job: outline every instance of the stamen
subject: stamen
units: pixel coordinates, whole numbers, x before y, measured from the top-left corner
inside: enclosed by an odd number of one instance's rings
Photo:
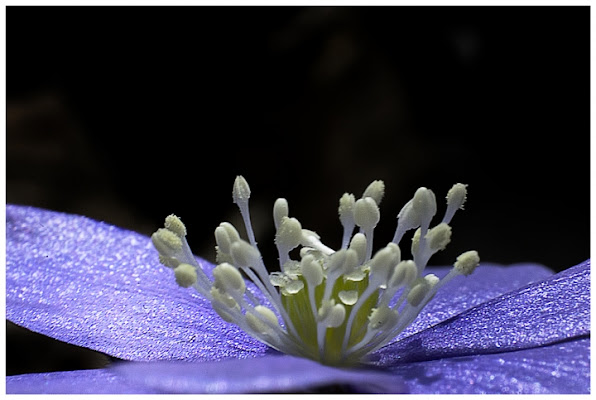
[[[426,236],[428,242],[428,246],[430,250],[433,254],[439,251],[444,250],[451,239],[452,230],[450,226],[446,223],[442,222],[442,223],[429,230]]]
[[[325,328],[336,328],[340,326],[343,322],[345,317],[345,307],[341,304],[335,304],[334,300],[327,301],[329,302],[324,302],[318,313],[321,321],[321,325]],[[319,343],[323,343],[320,340]]]
[[[366,188],[361,198],[369,197],[373,198],[373,199],[377,205],[380,205],[382,199],[384,195],[385,187],[385,183],[381,180],[375,180]]]
[[[412,323],[438,290],[457,275],[470,275],[479,264],[478,252],[469,250],[457,257],[452,270],[441,279],[432,274],[422,275],[427,263],[433,254],[446,248],[452,237],[451,221],[457,209],[462,209],[467,196],[466,185],[456,184],[448,191],[446,212],[442,222],[433,227],[429,226],[437,210],[435,194],[427,188],[419,188],[398,214],[398,221],[393,241],[373,254],[374,230],[380,219],[379,205],[384,195],[385,185],[381,180],[372,182],[357,201],[352,194],[345,193],[339,200],[339,219],[344,231],[340,250],[336,251],[324,244],[316,233],[303,227],[296,218],[290,217],[287,199],[278,198],[273,205],[273,222],[276,229],[275,242],[279,255],[279,271],[268,273],[255,239],[251,224],[248,204],[251,193],[247,181],[239,175],[233,185],[233,200],[239,207],[249,240],[244,240],[232,224],[223,221],[215,230],[217,265],[209,278],[193,255],[186,240],[187,229],[178,217],[171,215],[166,218],[164,225],[151,236],[162,264],[173,269],[176,282],[183,288],[193,288],[210,301],[214,310],[224,321],[235,324],[262,342],[285,353],[313,359],[325,364],[346,366],[364,362],[367,354],[385,345]],[[408,230],[414,230],[411,246],[412,260],[403,260],[399,243]],[[294,259],[290,252],[300,246],[299,259]],[[253,290],[247,287],[243,274],[254,283]],[[356,225],[361,231],[353,234]]]
[[[421,304],[422,301],[430,291],[432,288],[432,283],[437,283],[432,275],[429,277],[419,278],[414,284],[409,293],[407,297],[407,301],[411,306],[416,307]]]
[[[180,238],[173,232],[165,228],[161,228],[152,235],[152,241],[154,246],[162,256],[171,257],[181,251],[182,247],[182,242]]]
[[[278,198],[274,204],[273,211],[273,215],[274,225],[276,229],[278,229],[284,217],[288,217],[289,213],[289,208],[287,200],[283,198]]]
[[[261,318],[258,317],[254,312],[259,314],[259,315],[267,320],[273,325],[278,325],[277,318],[273,312],[273,311],[266,307],[258,305],[260,306],[255,307],[253,312],[246,313],[247,322],[252,329],[263,335],[271,336],[273,329],[267,324],[262,322]]]
[[[372,197],[366,197],[356,201],[354,208],[354,220],[356,225],[360,227],[367,239],[366,260],[370,259],[372,252],[373,236],[373,232],[380,219],[380,214],[378,206]]]
[[[477,251],[468,251],[457,257],[457,261],[454,265],[456,270],[463,275],[470,275],[475,269],[479,264],[480,260]]]
[[[182,287],[187,288],[193,285],[197,282],[197,275],[196,268],[189,264],[183,263],[180,264],[174,269],[175,277],[177,284]]]
[[[312,248],[321,252],[326,255],[330,255],[336,252],[325,245],[320,241],[320,237],[314,232],[306,229],[302,229],[302,238],[300,242],[303,246]]]
[[[458,209],[464,209],[463,206],[467,198],[467,185],[459,183],[457,183],[449,190],[446,197],[447,201],[447,210],[444,217],[443,222],[449,223],[457,210]]]
[[[226,263],[222,263],[217,266],[213,271],[213,275],[215,280],[214,287],[231,291],[242,293],[246,290],[245,282],[240,273],[235,267],[230,264]]]
[[[241,176],[237,176],[234,183],[233,190],[233,200],[238,206],[240,210],[246,229],[250,244],[256,247],[256,242],[254,233],[250,219],[250,215],[248,205],[249,198],[251,193],[250,188],[245,178]]]
[[[353,250],[357,256],[357,264],[362,265],[366,259],[367,249],[367,240],[365,235],[361,233],[355,234],[350,243],[349,248]]]
[[[392,325],[397,320],[398,316],[397,312],[385,306],[373,309],[371,314],[369,318],[369,326],[371,330],[378,330],[387,325]]]
[[[279,261],[281,265],[285,264],[289,259],[289,252],[298,246],[302,239],[302,228],[300,223],[297,219],[284,216],[281,219],[275,238],[275,243],[278,249],[279,255]]]
[[[347,246],[355,226],[353,211],[355,202],[355,198],[353,194],[344,193],[339,201],[339,209],[338,209],[340,221],[344,229],[344,232],[342,242],[342,248],[346,248]]]
[[[230,248],[230,254],[235,265],[237,265],[240,267],[249,267],[253,266],[257,264],[260,258],[260,254],[257,249],[244,240],[240,239],[232,244]]]
[[[172,214],[165,218],[164,228],[171,231],[177,235],[177,236],[182,237],[186,236],[187,232],[185,226],[179,218],[173,214]]]

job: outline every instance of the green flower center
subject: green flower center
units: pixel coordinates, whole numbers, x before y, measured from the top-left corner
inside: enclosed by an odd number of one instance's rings
[[[432,255],[446,247],[451,237],[450,222],[457,209],[462,208],[467,196],[466,184],[455,184],[447,195],[447,209],[442,222],[430,229],[430,222],[436,212],[436,200],[432,190],[420,188],[398,214],[398,223],[393,240],[373,255],[373,232],[380,218],[379,205],[384,193],[383,181],[372,182],[357,201],[352,194],[343,194],[339,204],[339,215],[344,231],[341,249],[335,251],[323,244],[317,234],[302,227],[297,219],[289,217],[288,202],[279,198],[273,206],[273,219],[277,231],[275,241],[279,253],[280,271],[269,273],[264,265],[253,234],[248,205],[250,189],[245,179],[239,175],[234,183],[233,198],[241,211],[249,241],[242,239],[234,226],[226,221],[215,229],[217,264],[209,278],[192,254],[186,240],[186,227],[174,214],[167,217],[164,226],[152,235],[153,244],[159,253],[161,263],[173,269],[176,281],[181,287],[192,287],[211,302],[213,309],[227,322],[235,324],[260,341],[282,352],[315,360],[327,365],[348,366],[364,362],[368,354],[387,344],[413,322],[440,287],[457,275],[470,275],[479,263],[477,251],[468,251],[458,257],[451,272],[441,279],[432,274],[423,275],[424,268]],[[402,260],[399,243],[406,232],[414,229],[411,250],[413,259]],[[250,279],[263,296],[256,296],[252,289],[247,289],[242,272]],[[300,260],[293,260],[289,252],[300,246]],[[360,231],[353,235],[356,226]]]

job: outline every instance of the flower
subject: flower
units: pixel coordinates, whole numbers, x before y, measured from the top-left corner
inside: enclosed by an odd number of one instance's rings
[[[151,236],[162,265],[172,268],[178,285],[185,288],[192,287],[208,300],[223,320],[237,325],[261,342],[284,353],[312,359],[323,364],[343,367],[360,364],[373,352],[389,343],[412,323],[441,287],[457,276],[471,274],[480,263],[477,251],[466,251],[458,257],[451,271],[442,279],[433,274],[422,275],[428,261],[436,252],[445,249],[451,238],[450,222],[458,209],[462,209],[467,197],[466,184],[455,184],[446,195],[447,208],[442,222],[430,229],[430,223],[437,210],[435,194],[427,188],[420,188],[398,214],[398,223],[393,240],[373,255],[373,233],[380,219],[379,205],[386,189],[382,180],[372,181],[358,201],[351,193],[345,193],[339,200],[339,219],[344,228],[342,247],[337,252],[323,244],[315,232],[305,229],[296,218],[290,218],[287,199],[276,199],[273,209],[273,217],[276,230],[275,241],[278,251],[280,272],[269,273],[260,254],[252,227],[249,209],[250,188],[243,176],[237,176],[233,188],[233,199],[240,209],[249,241],[243,240],[234,226],[228,222],[221,223],[215,230],[218,266],[214,267],[211,280],[194,257],[186,239],[187,229],[176,215],[166,217],[164,225]],[[402,260],[399,244],[404,234],[410,229],[416,229],[411,244],[412,260]],[[259,296],[247,287],[241,272],[245,273],[257,288]],[[299,261],[293,259],[289,252],[301,245]],[[360,227],[360,232],[352,236],[355,226]]]
[[[554,276],[547,268],[530,264],[522,264],[505,267],[484,263],[468,278],[457,277],[445,284],[414,322],[394,340],[372,353],[371,366],[346,369],[328,366],[303,358],[281,354],[253,338],[234,325],[224,322],[206,299],[191,289],[179,289],[167,267],[160,267],[150,238],[83,217],[27,207],[7,205],[6,313],[8,320],[32,330],[69,343],[94,349],[130,362],[121,362],[104,369],[7,376],[7,392],[12,393],[170,393],[175,392],[224,393],[309,391],[321,386],[338,385],[362,392],[461,393],[589,393],[589,260]],[[208,276],[216,267],[197,257],[197,260]],[[440,277],[447,275],[449,268],[428,268],[428,272]],[[266,304],[265,296],[255,291],[261,304]],[[247,281],[248,290],[255,290],[254,285]]]

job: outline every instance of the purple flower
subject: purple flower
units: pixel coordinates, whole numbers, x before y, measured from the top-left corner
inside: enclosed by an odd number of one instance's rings
[[[191,289],[182,289],[174,282],[171,269],[161,265],[148,237],[86,218],[28,207],[7,205],[6,314],[10,321],[34,331],[62,341],[96,350],[124,360],[104,369],[7,376],[7,393],[208,393],[303,392],[334,384],[358,392],[421,393],[589,393],[589,260],[554,276],[547,268],[531,264],[519,264],[506,267],[484,263],[469,277],[456,277],[441,289],[413,323],[392,342],[373,353],[370,365],[346,369],[327,366],[302,358],[281,354],[256,340],[234,325],[225,322],[212,310],[210,302]],[[444,276],[450,268],[426,268],[439,277]],[[215,266],[197,258],[209,276]]]

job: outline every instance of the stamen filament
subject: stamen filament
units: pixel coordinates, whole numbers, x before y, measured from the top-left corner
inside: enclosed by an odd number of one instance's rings
[[[284,322],[285,326],[291,330],[293,334],[296,334],[295,329],[285,309],[282,304],[280,294],[274,289],[269,280],[264,281],[258,278],[250,268],[242,268],[243,272],[247,274],[251,280],[267,298],[271,304],[281,316]]]
[[[377,288],[371,285],[369,285],[364,291],[356,303],[353,307],[347,321],[346,328],[346,332],[352,332],[352,326],[355,318],[363,304],[374,292]],[[344,354],[346,350],[350,336],[348,333],[345,334],[341,349],[341,353]]]
[[[373,241],[374,229],[363,229],[361,230],[367,239],[366,244],[365,262],[371,259],[373,248]]]

